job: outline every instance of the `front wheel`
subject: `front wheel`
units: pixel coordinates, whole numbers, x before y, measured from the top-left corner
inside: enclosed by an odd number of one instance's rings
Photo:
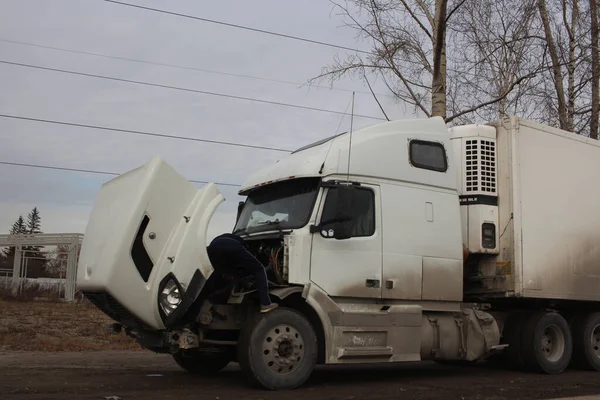
[[[238,359],[242,370],[252,382],[270,390],[285,390],[297,388],[307,381],[315,367],[317,358],[317,337],[311,324],[303,315],[292,309],[280,307],[263,315],[259,315],[249,320],[242,329],[238,343]]]
[[[231,360],[231,356],[229,354],[221,353],[213,353],[185,350],[181,350],[172,355],[176,363],[185,370],[191,373],[203,375],[209,375],[219,372],[227,366]]]

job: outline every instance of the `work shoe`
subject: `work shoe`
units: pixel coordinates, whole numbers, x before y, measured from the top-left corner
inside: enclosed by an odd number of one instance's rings
[[[268,305],[261,305],[260,312],[262,313],[266,313],[278,307],[278,304],[276,303],[272,303]]]

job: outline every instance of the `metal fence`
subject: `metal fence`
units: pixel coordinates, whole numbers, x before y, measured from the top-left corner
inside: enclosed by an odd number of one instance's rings
[[[0,247],[7,247],[14,248],[13,269],[6,268],[0,269],[0,286],[5,287],[9,286],[13,294],[17,295],[24,291],[35,287],[43,291],[56,291],[60,297],[68,301],[74,301],[76,292],[77,266],[79,252],[83,238],[82,234],[66,234],[1,235],[0,236]],[[45,263],[50,263],[58,277],[52,278],[35,278],[28,277],[28,271],[31,263],[42,258]],[[32,256],[32,251],[27,250],[27,246],[55,246],[64,250],[51,253],[52,258]]]

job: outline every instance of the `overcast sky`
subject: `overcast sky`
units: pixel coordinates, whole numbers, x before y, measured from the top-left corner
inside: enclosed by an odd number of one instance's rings
[[[0,39],[151,61],[302,83],[314,76],[337,55],[343,56],[346,51],[94,0],[0,0]],[[334,134],[343,116],[338,115],[105,80],[0,64],[0,114],[6,114],[201,138],[293,149]],[[277,152],[150,137],[0,118],[0,161],[119,172],[135,168],[155,155],[161,156],[188,179],[225,182],[241,184],[249,172],[274,162],[286,154]],[[321,89],[172,68],[39,48],[0,41],[0,60],[69,70],[342,111],[346,109],[352,96],[348,91]],[[0,231],[7,232],[14,220],[35,206],[40,209],[44,232],[84,232],[91,207],[101,184],[111,176],[0,165]],[[127,0],[132,3],[368,50],[369,44],[357,42],[354,31],[342,26],[343,20],[332,11],[331,2],[324,0],[285,1],[277,0],[246,1],[240,0],[200,1]],[[210,226],[210,235],[231,230],[238,200],[237,188],[220,186],[227,200],[218,210]],[[357,92],[355,113],[382,117],[381,112],[370,94]],[[402,118],[408,112],[384,95],[380,100],[391,118]],[[333,86],[341,89],[368,90],[360,81],[343,80]],[[358,128],[380,122],[356,117],[353,125]],[[340,131],[349,129],[349,118],[345,118]],[[386,93],[385,89],[375,83],[376,92]]]

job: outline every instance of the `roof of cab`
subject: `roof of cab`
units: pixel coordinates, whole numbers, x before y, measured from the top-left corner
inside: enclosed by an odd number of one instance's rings
[[[306,177],[325,177],[331,175],[348,173],[348,157],[350,152],[350,175],[372,177],[418,183],[450,189],[456,189],[456,180],[453,162],[450,160],[453,156],[450,145],[450,137],[446,126],[441,116],[423,119],[407,119],[381,123],[355,131],[351,135],[347,132],[305,146],[284,157],[275,163],[259,170],[250,175],[241,188],[240,194],[245,195],[254,189],[276,182],[290,179]],[[409,162],[408,143],[411,139],[430,140],[443,144],[446,149],[449,169],[443,173],[416,168]],[[351,138],[351,150],[348,152]]]

